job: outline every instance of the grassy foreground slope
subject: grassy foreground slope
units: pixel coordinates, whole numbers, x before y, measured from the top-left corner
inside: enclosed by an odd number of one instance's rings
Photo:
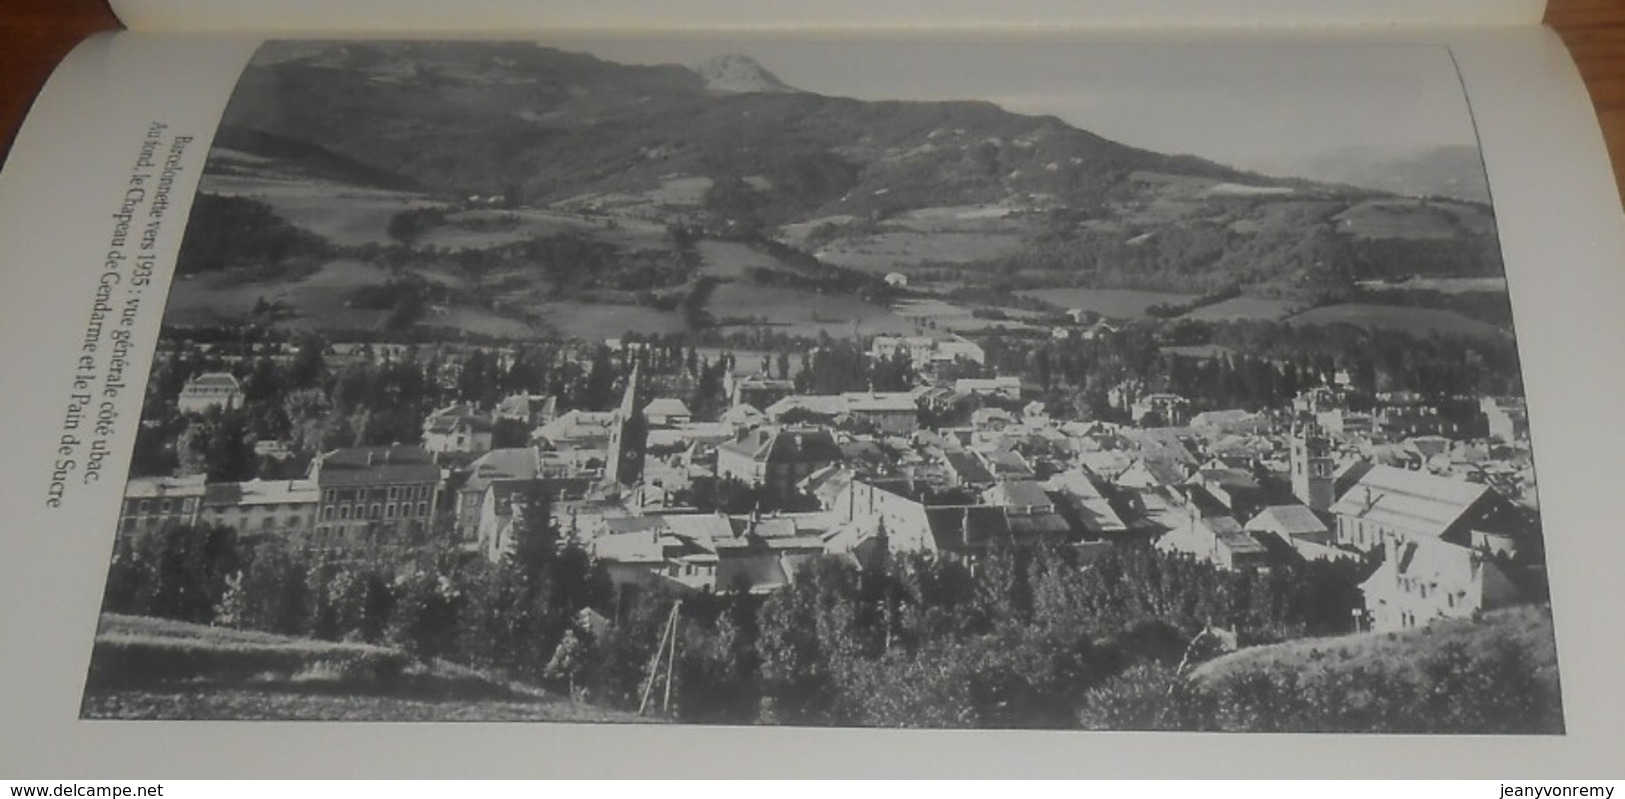
[[[360,644],[320,641],[152,618],[104,614],[93,651],[81,715],[87,718],[284,720],[625,722],[646,720],[580,703],[533,687],[497,681],[485,675],[445,663],[423,664],[396,649]]]
[[[1555,639],[1549,607],[1528,606],[1487,613],[1479,618],[1442,622],[1397,633],[1369,633],[1329,639],[1311,639],[1241,651],[1208,662],[1191,674],[1189,704],[1205,722],[1200,726],[1230,730],[1435,732],[1440,733],[1562,733],[1564,728]]]
[[[1213,659],[1184,676],[1165,664],[1137,664],[1091,691],[1078,720],[1085,728],[1270,732],[1415,733],[1452,734],[1562,734],[1565,728],[1552,623],[1548,606],[1530,606],[1485,613],[1479,618],[1445,622],[1407,631],[1309,639],[1247,649]]]

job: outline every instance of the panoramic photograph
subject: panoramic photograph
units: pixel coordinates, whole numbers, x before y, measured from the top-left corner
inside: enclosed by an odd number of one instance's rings
[[[1495,214],[1468,102],[1448,48],[1415,46],[1260,47],[739,41],[468,42],[267,41],[245,68],[214,136],[173,272],[118,517],[81,713],[99,719],[522,721],[936,728],[1561,735],[1564,720],[1528,417]]]

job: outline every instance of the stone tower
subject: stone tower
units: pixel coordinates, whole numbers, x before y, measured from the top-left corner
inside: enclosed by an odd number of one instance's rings
[[[1304,422],[1295,429],[1290,439],[1290,458],[1291,482],[1294,496],[1310,508],[1319,511],[1328,510],[1334,501],[1334,468],[1328,439],[1319,425],[1312,422]]]

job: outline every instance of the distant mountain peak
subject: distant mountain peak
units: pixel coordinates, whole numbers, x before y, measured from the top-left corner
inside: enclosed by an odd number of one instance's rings
[[[722,93],[785,93],[799,91],[787,85],[753,58],[742,54],[725,54],[709,58],[693,66],[692,70],[704,80],[707,88],[712,91]]]

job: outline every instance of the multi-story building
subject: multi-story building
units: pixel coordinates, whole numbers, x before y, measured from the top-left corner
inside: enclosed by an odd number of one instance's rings
[[[1468,548],[1439,540],[1418,539],[1409,541],[1389,540],[1385,560],[1361,586],[1372,631],[1385,632],[1426,625],[1438,619],[1467,618],[1479,612],[1516,603],[1522,598],[1521,592],[1495,562]]]
[[[316,531],[320,491],[315,483],[308,479],[269,481],[257,480],[211,484],[207,486],[201,504],[200,519],[203,524],[231,527],[243,535],[272,534],[299,542],[308,541]]]
[[[144,477],[132,478],[127,482],[118,525],[119,536],[142,536],[177,526],[189,526],[198,524],[201,505],[206,489],[205,475],[196,475],[185,477]]]
[[[717,474],[765,487],[769,492],[779,496],[792,496],[799,482],[814,472],[840,460],[841,452],[830,433],[821,429],[781,429],[760,428],[742,433],[717,447]]]
[[[437,410],[424,420],[423,435],[424,448],[433,453],[472,453],[489,451],[492,446],[494,425],[490,417],[476,411],[472,407],[460,404]]]
[[[319,544],[348,545],[411,543],[430,533],[441,487],[441,471],[423,447],[401,445],[341,449],[319,455],[311,465],[309,478],[321,492],[315,540]]]
[[[1488,486],[1396,467],[1379,465],[1371,468],[1328,509],[1337,517],[1337,543],[1367,552],[1394,542],[1436,540],[1475,550],[1516,551],[1529,528],[1527,517]]]
[[[1489,437],[1509,443],[1527,439],[1529,435],[1528,413],[1525,401],[1519,397],[1486,397],[1481,400],[1481,410],[1486,416]]]
[[[1164,393],[1155,393],[1144,396],[1130,404],[1130,415],[1135,424],[1148,427],[1177,426],[1185,424],[1189,416],[1189,400],[1176,394]]]

